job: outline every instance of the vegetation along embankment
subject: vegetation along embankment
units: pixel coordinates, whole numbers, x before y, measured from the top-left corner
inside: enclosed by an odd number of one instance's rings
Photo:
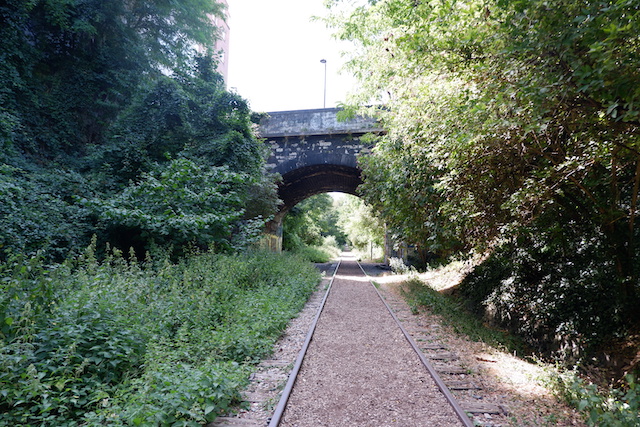
[[[383,0],[355,3],[335,0],[326,22],[334,27],[337,38],[355,43],[347,67],[359,78],[361,90],[349,100],[355,110],[377,116],[388,133],[377,140],[372,155],[361,159],[364,181],[362,195],[396,239],[415,246],[422,261],[476,251],[486,256],[479,265],[455,291],[461,303],[486,320],[523,337],[534,353],[591,375],[591,380],[631,390],[640,367],[640,281],[638,209],[640,182],[640,127],[638,101],[640,94],[640,11],[637,1],[494,0],[440,1]],[[637,400],[633,392],[629,396],[637,413]]]
[[[198,0],[138,2],[119,0],[9,0],[0,5],[0,304],[0,425],[200,425],[240,403],[240,391],[255,361],[269,353],[272,344],[318,282],[319,274],[300,258],[248,252],[277,206],[275,177],[265,173],[265,146],[254,136],[252,114],[245,99],[227,90],[216,70],[217,53],[211,50],[217,34],[210,18],[223,13],[218,3]]]
[[[240,392],[246,386],[252,365],[271,353],[274,344],[290,320],[302,307],[319,282],[319,274],[312,265],[297,257],[258,252],[232,256],[209,253],[190,257],[173,264],[168,258],[150,259],[142,263],[127,261],[117,252],[99,263],[91,246],[85,254],[51,268],[38,258],[11,260],[1,267],[3,293],[0,302],[3,318],[0,360],[0,425],[201,425],[242,404]]]

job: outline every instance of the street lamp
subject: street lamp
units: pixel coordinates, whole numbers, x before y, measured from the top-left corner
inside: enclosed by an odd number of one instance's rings
[[[324,93],[323,104],[323,108],[326,108],[326,98],[327,78],[327,60],[325,59],[321,59],[320,61],[323,65],[324,63]]]

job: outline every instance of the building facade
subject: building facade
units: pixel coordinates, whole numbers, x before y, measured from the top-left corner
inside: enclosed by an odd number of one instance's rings
[[[215,44],[214,51],[217,56],[219,61],[218,66],[218,71],[223,77],[226,83],[228,80],[229,38],[230,34],[230,28],[228,24],[229,14],[228,4],[227,0],[217,0],[217,2],[222,4],[224,7],[225,18],[214,17],[214,23],[218,30],[218,35],[219,37]]]

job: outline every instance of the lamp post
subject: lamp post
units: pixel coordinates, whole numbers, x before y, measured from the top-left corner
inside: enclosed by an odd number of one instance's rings
[[[326,98],[327,78],[327,60],[325,59],[321,59],[320,61],[323,65],[324,63],[324,93],[323,104],[323,108],[326,108]]]

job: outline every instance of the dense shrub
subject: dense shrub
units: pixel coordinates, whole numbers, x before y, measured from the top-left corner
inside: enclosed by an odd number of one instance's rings
[[[291,252],[302,257],[310,262],[317,263],[325,263],[338,258],[341,252],[334,236],[327,236],[322,239],[322,244],[318,245],[307,245],[303,244],[291,250]]]
[[[0,163],[0,239],[0,260],[6,259],[6,253],[10,252],[33,255],[39,251],[46,251],[49,257],[61,261],[66,257],[70,249],[85,246],[89,243],[88,237],[93,230],[88,217],[88,210],[74,202],[73,196],[88,192],[83,178],[76,173],[61,169],[54,172],[36,168],[30,171]]]
[[[609,254],[609,249],[604,235],[594,230],[586,230],[578,224],[568,225],[560,230],[533,226],[512,242],[503,245],[465,279],[459,290],[469,308],[520,335],[532,346],[544,355],[555,357],[566,362],[575,362],[592,353],[606,340],[619,336],[624,332],[625,320],[622,315],[633,301],[623,299],[617,291],[615,266]]]
[[[269,354],[275,341],[290,319],[302,306],[318,282],[318,273],[306,262],[297,257],[258,252],[235,256],[204,254],[185,259],[177,264],[158,259],[140,264],[124,261],[118,252],[99,264],[90,249],[83,257],[55,268],[46,268],[40,259],[14,259],[12,264],[1,265],[0,319],[2,334],[0,353],[0,424],[95,425],[149,425],[181,423],[185,425],[208,422],[241,402],[240,391],[248,376],[251,364]]]
[[[183,248],[191,244],[201,247],[228,247],[233,225],[242,217],[243,209],[242,187],[244,182],[249,180],[247,176],[232,172],[226,168],[213,168],[200,165],[185,159],[171,161],[165,168],[158,167],[155,173],[144,174],[138,183],[129,185],[119,194],[107,200],[96,200],[92,203],[97,214],[101,218],[104,227],[112,236],[112,242],[125,239],[125,243],[131,243],[131,236],[135,234],[141,242],[147,243],[139,249],[146,250],[151,241],[164,246],[173,245],[177,248]]]

